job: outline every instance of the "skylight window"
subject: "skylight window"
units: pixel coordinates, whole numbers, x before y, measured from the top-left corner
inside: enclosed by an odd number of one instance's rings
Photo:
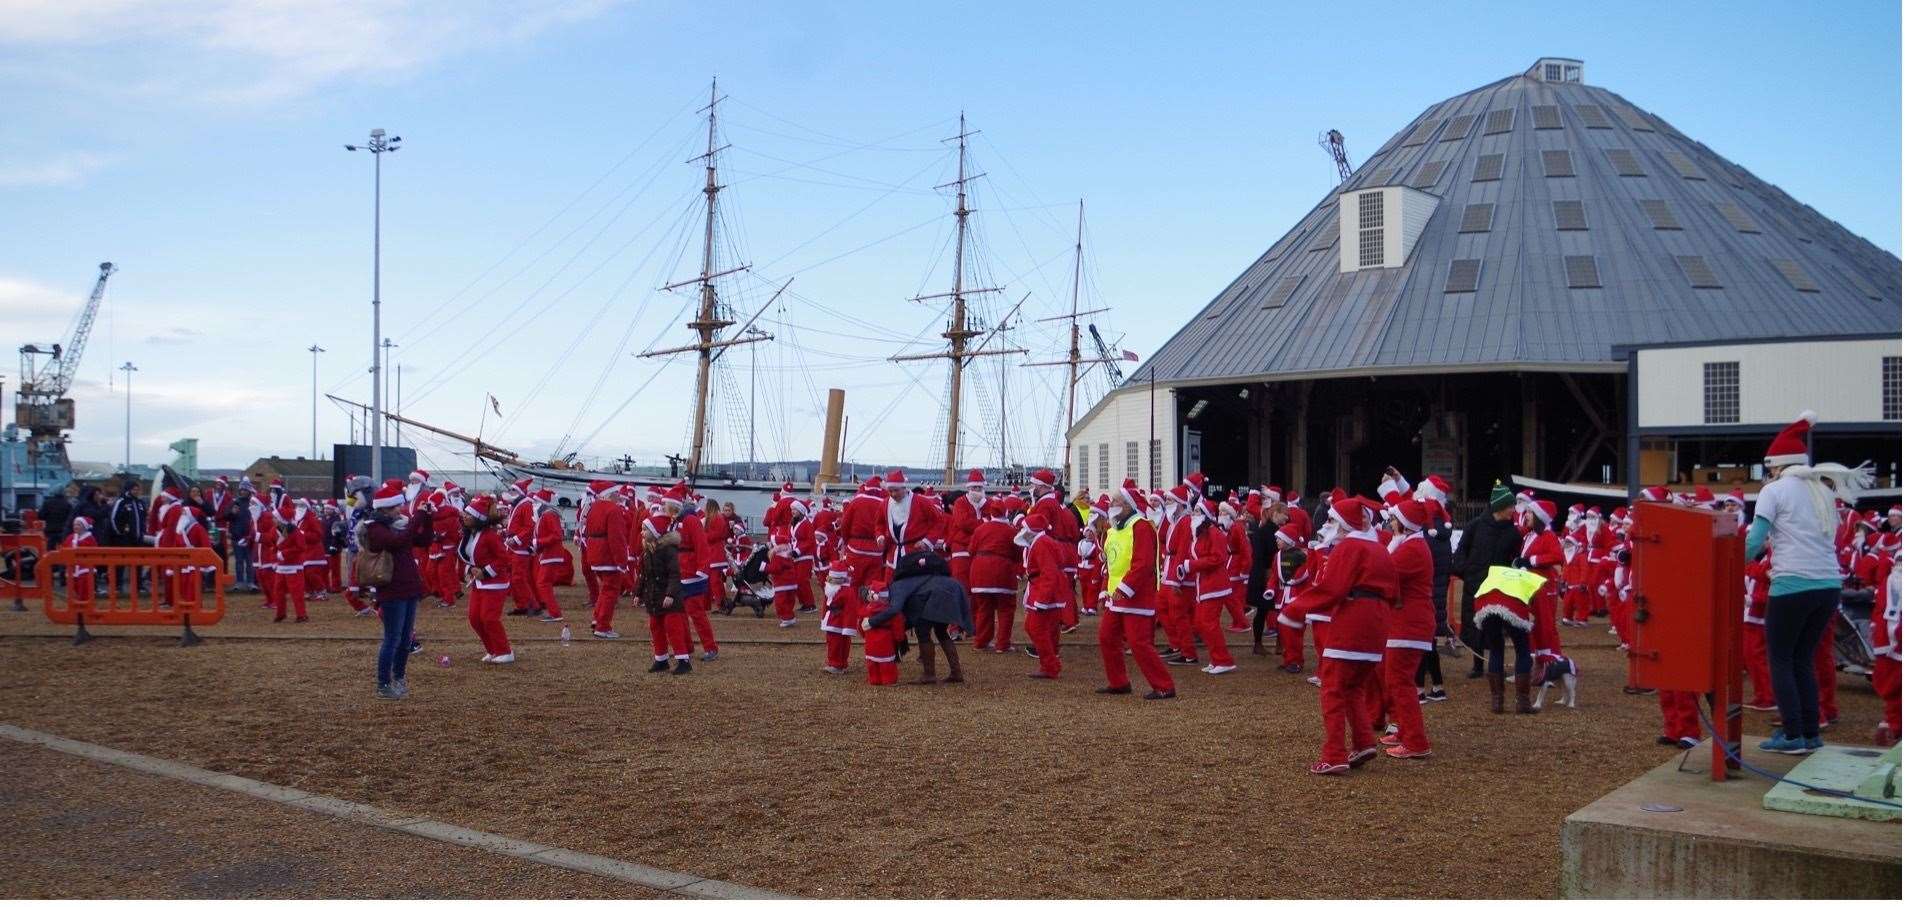
[[[1439,141],[1448,141],[1459,140],[1467,137],[1476,118],[1474,115],[1465,114],[1453,117],[1448,120],[1448,124]]]
[[[1801,267],[1797,261],[1790,259],[1772,259],[1771,263],[1796,291],[1810,293],[1820,293],[1820,287]]]
[[[1748,213],[1736,203],[1731,201],[1718,201],[1715,206],[1725,220],[1739,232],[1744,233],[1756,234],[1761,232],[1759,226]]]
[[[1718,278],[1703,256],[1695,255],[1679,255],[1674,258],[1693,288],[1722,288]]]
[[[1297,274],[1283,277],[1272,289],[1262,305],[1262,309],[1270,309],[1279,308],[1287,304],[1305,279],[1306,275]]]
[[[1472,181],[1476,182],[1495,181],[1500,179],[1503,173],[1504,155],[1500,153],[1492,153],[1479,155],[1472,174]]]
[[[1601,284],[1596,257],[1589,255],[1575,256],[1565,256],[1565,270],[1568,288],[1599,288]]]
[[[1584,231],[1588,229],[1583,203],[1578,200],[1556,200],[1551,203],[1558,231]]]
[[[1661,199],[1640,199],[1639,203],[1641,208],[1650,221],[1655,230],[1682,230],[1681,225],[1666,201]]]
[[[1679,176],[1688,180],[1699,180],[1704,181],[1708,178],[1704,174],[1685,153],[1677,150],[1668,150],[1663,152],[1664,157]]]
[[[1548,129],[1562,129],[1559,107],[1555,105],[1533,105],[1531,108],[1534,119],[1534,128],[1539,130]]]
[[[1650,132],[1655,131],[1654,126],[1638,109],[1628,105],[1614,105],[1617,116],[1632,130]]]
[[[1434,119],[1427,119],[1419,123],[1416,127],[1403,142],[1403,147],[1409,147],[1426,144],[1443,121]]]
[[[1441,176],[1448,163],[1448,160],[1435,160],[1424,163],[1417,172],[1410,185],[1416,188],[1426,188],[1434,186]]]
[[[1484,135],[1490,135],[1510,132],[1513,128],[1516,112],[1514,108],[1505,108],[1490,111],[1485,119]]]
[[[1570,152],[1566,150],[1544,150],[1542,154],[1544,173],[1545,177],[1571,177],[1575,175]]]
[[[1478,288],[1481,263],[1481,259],[1457,259],[1451,261],[1446,279],[1445,294],[1476,292]]]
[[[1486,233],[1491,230],[1494,206],[1493,202],[1466,205],[1459,227],[1459,233]]]
[[[1579,104],[1574,106],[1577,114],[1582,120],[1586,128],[1593,129],[1612,129],[1612,125],[1600,104]]]
[[[1625,177],[1638,177],[1646,175],[1634,153],[1631,149],[1621,148],[1606,149],[1606,154],[1609,161],[1614,167],[1618,175]]]

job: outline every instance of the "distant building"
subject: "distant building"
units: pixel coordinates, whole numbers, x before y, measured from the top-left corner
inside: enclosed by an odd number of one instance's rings
[[[1387,466],[1448,477],[1459,499],[1475,502],[1513,474],[1613,495],[1634,481],[1732,481],[1752,471],[1715,473],[1724,464],[1756,464],[1767,437],[1806,407],[1820,412],[1815,444],[1829,459],[1894,459],[1900,446],[1901,261],[1616,93],[1589,83],[1579,60],[1544,58],[1527,70],[1432,105],[1382,145],[1180,328],[1143,366],[1067,431],[1080,483],[1104,489],[1131,477],[1148,487],[1168,486],[1195,469],[1224,487],[1260,480],[1313,494],[1336,485],[1368,491]]]
[[[304,458],[265,457],[257,460],[245,469],[245,475],[261,492],[275,479],[283,479],[287,494],[295,497],[328,498],[332,496],[333,481],[331,461]]]

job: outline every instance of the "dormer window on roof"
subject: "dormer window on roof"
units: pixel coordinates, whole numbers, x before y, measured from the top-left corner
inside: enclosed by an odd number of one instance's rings
[[[1583,81],[1584,62],[1580,60],[1565,58],[1542,58],[1536,62],[1526,74],[1542,82],[1559,83],[1579,83]]]

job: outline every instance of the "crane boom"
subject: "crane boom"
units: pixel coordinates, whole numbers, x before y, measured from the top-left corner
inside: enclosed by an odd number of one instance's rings
[[[1096,325],[1088,324],[1088,329],[1100,356],[1104,362],[1112,380],[1114,387],[1123,382],[1124,376],[1122,369],[1118,366],[1119,357],[1115,356],[1103,339]]]
[[[108,279],[117,269],[111,262],[102,262],[99,266],[99,275],[87,302],[76,318],[65,347],[58,371],[49,390],[54,398],[62,397],[70,390],[104,295]]]

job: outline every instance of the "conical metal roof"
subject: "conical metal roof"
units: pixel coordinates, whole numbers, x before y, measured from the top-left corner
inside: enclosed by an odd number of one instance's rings
[[[1617,345],[1900,332],[1900,260],[1611,91],[1592,85],[1543,79],[1544,60],[1531,70],[1437,103],[1393,137],[1185,325],[1129,381],[1197,382],[1379,372],[1446,371],[1528,367],[1607,369]],[[1402,266],[1339,273],[1338,195],[1384,184],[1416,187],[1441,199]]]

